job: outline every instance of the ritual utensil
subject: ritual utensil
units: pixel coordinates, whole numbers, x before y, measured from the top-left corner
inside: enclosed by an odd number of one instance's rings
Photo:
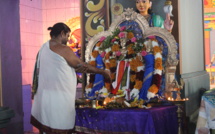
[[[98,100],[92,100],[92,108],[96,108],[98,105]]]

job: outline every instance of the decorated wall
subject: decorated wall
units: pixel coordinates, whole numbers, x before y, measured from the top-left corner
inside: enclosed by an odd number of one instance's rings
[[[204,30],[205,38],[204,36],[205,46],[205,66],[208,73],[209,71],[210,77],[210,83],[213,84],[214,84],[214,81],[212,76],[214,76],[215,68],[215,64],[212,64],[211,68],[209,65],[211,63],[212,57],[215,51],[215,0],[204,0]],[[213,87],[212,84],[211,87]]]

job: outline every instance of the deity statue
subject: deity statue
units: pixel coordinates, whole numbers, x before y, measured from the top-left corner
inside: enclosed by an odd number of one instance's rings
[[[148,36],[144,37],[145,31],[143,30],[151,30],[147,27],[159,27],[160,29],[164,28],[168,31],[163,31],[168,33],[172,30],[174,23],[170,18],[171,13],[167,13],[165,22],[159,15],[156,15],[151,12],[151,8],[152,2],[149,0],[136,0],[136,7],[139,13],[134,12],[131,8],[126,9],[123,15],[118,19],[123,19],[123,21],[119,20],[114,30],[112,25],[111,28],[111,34],[105,37],[101,36],[99,40],[96,44],[92,49],[93,49],[89,63],[90,64],[98,67],[98,65],[111,72],[111,77],[112,83],[109,83],[100,77],[96,78],[94,74],[90,75],[89,83],[86,89],[86,94],[91,97],[95,92],[100,90],[104,95],[111,94],[122,97],[123,95],[126,100],[149,100],[157,95],[162,95],[162,91],[166,89],[165,84],[166,79],[165,70],[167,64],[165,63],[169,60],[169,56],[176,56],[174,52],[172,55],[168,54],[168,42],[159,36],[153,35]],[[175,43],[170,45],[176,45],[175,41],[172,42]],[[168,35],[168,37],[173,35]]]

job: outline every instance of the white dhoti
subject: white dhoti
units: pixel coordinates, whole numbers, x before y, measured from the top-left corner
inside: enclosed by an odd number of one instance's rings
[[[55,133],[70,132],[74,128],[76,111],[75,113],[75,103],[76,87],[77,81],[76,74],[74,68],[70,67],[64,58],[51,50],[49,46],[49,41],[44,44],[44,45],[39,52],[38,60],[39,66],[39,83],[38,87],[37,92],[34,97],[34,101],[31,112],[32,114],[31,123],[39,129],[45,132],[50,133],[54,132]]]

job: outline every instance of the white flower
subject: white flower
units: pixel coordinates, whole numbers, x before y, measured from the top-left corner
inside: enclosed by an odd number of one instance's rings
[[[162,70],[156,69],[154,70],[154,74],[158,74],[161,75],[162,74]]]
[[[108,47],[106,50],[105,48],[105,52],[108,53],[109,51]]]
[[[109,94],[107,89],[104,87],[100,90],[99,91],[100,96],[105,98],[108,97]]]
[[[139,98],[139,90],[135,88],[130,92],[130,97],[133,98]]]
[[[155,55],[155,59],[160,58],[162,59],[162,57],[161,53],[156,53]]]
[[[106,62],[104,63],[110,63],[109,59],[108,59],[104,61]]]
[[[90,61],[95,61],[95,58],[92,56],[91,55]]]
[[[91,92],[92,88],[88,88],[84,90],[86,91],[85,92],[88,94]]]
[[[100,91],[99,89],[99,93],[107,93],[108,91],[104,86]]]
[[[158,46],[158,43],[156,41],[152,41],[152,45],[153,47]]]
[[[99,50],[99,47],[96,46],[94,50],[97,51]]]
[[[139,72],[142,70],[143,71],[144,70],[144,66],[138,66],[137,69],[138,73]]]
[[[147,95],[148,100],[156,96],[155,95],[155,94],[151,92],[150,93],[148,90]]]

